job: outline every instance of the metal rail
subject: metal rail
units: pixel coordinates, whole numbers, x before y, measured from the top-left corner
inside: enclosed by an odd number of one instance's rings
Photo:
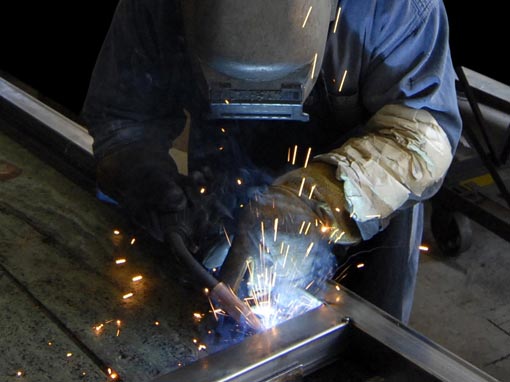
[[[408,327],[347,289],[331,283],[322,298],[327,304],[283,323],[275,328],[256,334],[240,343],[168,374],[156,378],[153,382],[179,382],[184,381],[207,382],[251,382],[285,380],[286,374],[304,376],[316,370],[317,366],[331,363],[344,352],[344,340],[350,331],[357,331],[379,342],[419,367],[427,374],[442,381],[485,382],[493,382],[498,381],[489,375]]]
[[[42,124],[91,155],[92,155],[92,146],[93,140],[86,129],[40,101],[13,84],[0,77],[0,96],[14,106],[18,108],[23,112],[38,120]]]

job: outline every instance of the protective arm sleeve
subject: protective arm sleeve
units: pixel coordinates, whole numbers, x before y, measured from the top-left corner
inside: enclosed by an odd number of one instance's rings
[[[410,199],[419,200],[426,196],[425,191],[438,188],[452,160],[451,146],[445,133],[431,114],[425,110],[417,110],[401,105],[387,105],[372,117],[367,125],[368,134],[361,137],[351,139],[338,149],[317,157],[317,159],[337,166],[336,177],[344,182],[345,197],[348,208],[357,222],[362,223],[375,219],[385,219]]]
[[[390,0],[373,3],[383,5],[374,7],[373,23],[362,29],[365,62],[360,70],[359,85],[360,102],[371,117],[359,130],[357,136],[350,139],[337,149],[320,156],[316,159],[336,166],[336,177],[343,184],[347,207],[358,226],[363,239],[368,239],[384,228],[394,212],[410,203],[427,199],[437,192],[452,160],[461,132],[461,125],[455,88],[455,74],[451,60],[448,41],[448,23],[442,2],[434,0],[404,2],[410,6],[402,6],[402,2]]]
[[[82,112],[82,117],[94,140],[94,154],[98,159],[130,143],[145,142],[147,146],[168,152],[170,144],[183,129],[185,120],[182,101],[187,91],[182,84],[189,84],[184,43],[180,35],[180,14],[177,1],[169,0],[120,0],[108,33],[96,62]]]

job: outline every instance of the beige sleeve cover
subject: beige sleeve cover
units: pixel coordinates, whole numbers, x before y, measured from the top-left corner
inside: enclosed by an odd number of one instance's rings
[[[443,178],[452,161],[451,145],[446,135],[435,119],[428,111],[414,109],[401,105],[387,105],[375,114],[367,123],[368,133],[363,136],[350,139],[340,148],[326,154],[320,155],[314,159],[337,166],[336,177],[344,182],[344,190],[348,207],[354,219],[361,222],[377,218],[386,218],[405,203],[411,194],[420,197],[425,190]]]

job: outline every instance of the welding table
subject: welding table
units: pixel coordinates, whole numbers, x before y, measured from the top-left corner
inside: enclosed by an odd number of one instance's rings
[[[127,224],[117,213],[93,198],[93,164],[91,154],[91,139],[84,128],[8,81],[0,78],[0,129],[10,137],[0,134],[0,165],[5,176],[1,184],[0,215],[12,224],[0,225],[0,287],[6,292],[1,294],[0,329],[0,380],[10,381],[18,377],[36,381],[94,381],[113,380],[116,372],[124,381],[286,381],[303,379],[309,381],[362,381],[379,376],[379,380],[448,381],[496,381],[495,379],[394,319],[346,289],[332,283],[320,298],[325,303],[320,307],[217,352],[201,353],[191,340],[201,334],[191,319],[193,312],[202,308],[200,297],[185,289],[169,273],[165,257],[165,249],[145,238],[132,245],[130,228],[121,228],[118,234],[112,232],[115,227],[123,227]],[[144,274],[144,283],[135,285],[131,282],[134,274]],[[53,166],[80,184],[80,188],[54,171]],[[129,261],[120,268],[115,261],[125,257]],[[31,152],[13,142],[11,137],[23,143]],[[30,153],[38,153],[46,162],[42,162]],[[361,347],[362,353],[353,351]]]

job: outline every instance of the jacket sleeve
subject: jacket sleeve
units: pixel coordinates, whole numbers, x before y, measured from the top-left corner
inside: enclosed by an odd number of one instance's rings
[[[120,0],[109,30],[95,65],[82,111],[82,117],[94,139],[94,155],[99,158],[129,143],[144,141],[150,146],[168,150],[171,142],[183,129],[185,120],[183,101],[187,93],[182,84],[189,84],[184,46],[180,31],[181,27],[180,14],[177,1],[167,0]]]
[[[339,148],[329,153],[321,155],[317,159],[337,166],[337,178],[343,182],[347,205],[364,239],[368,239],[381,230],[394,212],[411,202],[422,201],[434,195],[439,189],[453,157],[461,132],[461,125],[455,89],[455,75],[450,56],[448,40],[448,22],[443,4],[439,0],[413,1],[390,1],[375,2],[373,21],[365,31],[364,48],[369,59],[360,75],[360,91],[362,105],[372,116],[359,135],[350,139]]]

